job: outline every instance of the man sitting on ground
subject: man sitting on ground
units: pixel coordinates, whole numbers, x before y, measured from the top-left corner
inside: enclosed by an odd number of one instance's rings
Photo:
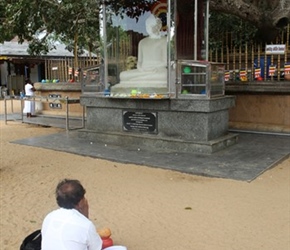
[[[78,180],[63,179],[57,186],[56,191],[56,201],[60,208],[49,213],[44,219],[41,232],[42,232],[42,243],[41,250],[100,250],[102,247],[102,241],[100,237],[97,233],[94,224],[88,219],[89,215],[89,208],[87,199],[85,197],[85,190]]]

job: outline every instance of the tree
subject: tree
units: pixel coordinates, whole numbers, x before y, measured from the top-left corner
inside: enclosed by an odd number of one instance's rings
[[[47,52],[51,46],[51,35],[61,38],[66,41],[74,41],[75,56],[77,52],[76,47],[88,46],[89,49],[97,46],[99,21],[99,10],[103,1],[99,0],[5,0],[0,0],[0,17],[2,22],[0,22],[0,42],[12,37],[18,35],[20,43],[25,39],[31,42],[31,53],[36,53]],[[290,17],[290,0],[210,0],[210,9],[219,13],[231,14],[251,23],[258,29],[259,37],[268,42],[273,40],[276,36],[280,28],[284,27],[289,23]],[[131,17],[137,18],[142,13],[150,9],[150,7],[155,0],[106,0],[107,5],[118,14],[126,14]],[[177,0],[178,6],[179,16],[185,16],[188,10],[194,8],[194,0]],[[40,38],[37,34],[45,31],[45,35]],[[202,4],[205,0],[198,0]]]
[[[247,21],[245,21],[235,16],[229,14],[219,13],[211,11],[209,26],[209,42],[210,48],[221,48],[224,42],[229,43],[236,46],[242,45],[248,43],[254,43],[264,39],[259,37],[259,35],[257,32],[257,28]],[[230,34],[230,36],[227,35]],[[224,40],[227,39],[227,41]]]
[[[210,10],[215,12],[229,14],[251,23],[252,25],[256,27],[259,33],[259,37],[268,42],[274,39],[277,35],[280,29],[286,27],[290,20],[290,0],[210,0]],[[149,6],[153,3],[150,1],[144,1],[140,3],[142,1],[122,0],[108,0],[108,4],[116,11],[122,12],[132,17],[136,16],[144,10],[150,9]],[[179,0],[177,1],[179,12],[179,16],[184,16],[189,9],[194,7],[194,0]],[[203,0],[198,0],[199,4],[203,2]]]
[[[285,27],[290,21],[290,0],[211,0],[210,3],[210,9],[219,12],[233,15],[253,24],[258,30],[258,35],[263,41],[267,42],[271,42],[277,35],[280,29]]]
[[[72,48],[74,52],[75,62],[74,68],[78,68],[78,55],[82,48],[86,47],[91,50],[98,45],[97,43],[99,36],[99,2],[95,0],[11,0],[1,0],[0,5],[1,8],[0,13],[3,21],[0,25],[0,42],[6,40],[10,37],[18,36],[20,44],[25,40],[29,41],[29,53],[37,55],[40,54],[46,54],[49,50],[53,48],[56,40],[65,42],[67,45],[72,44]]]
[[[0,0],[0,42],[3,41],[7,40],[11,40],[13,37],[10,32],[10,31],[3,27],[5,26],[3,25],[5,21],[5,14],[6,2],[3,1],[5,0]]]

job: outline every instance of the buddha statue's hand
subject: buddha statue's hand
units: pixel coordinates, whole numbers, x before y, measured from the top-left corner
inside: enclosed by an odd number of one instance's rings
[[[143,67],[138,68],[139,71],[144,72],[150,72],[155,73],[159,70],[156,69],[158,68],[156,67],[151,66],[153,67],[149,67],[141,68]]]

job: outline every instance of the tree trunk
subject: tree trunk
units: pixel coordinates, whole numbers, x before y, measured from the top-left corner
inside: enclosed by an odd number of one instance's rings
[[[277,35],[279,28],[283,28],[289,23],[290,19],[290,0],[210,0],[210,9],[213,10],[234,15],[250,22],[258,28],[262,37],[264,41],[269,42],[273,40]]]

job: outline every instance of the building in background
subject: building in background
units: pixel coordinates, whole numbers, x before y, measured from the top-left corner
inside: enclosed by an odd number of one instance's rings
[[[45,55],[35,56],[31,56],[27,51],[29,44],[26,42],[19,44],[16,38],[10,41],[0,44],[0,85],[2,88],[7,87],[9,95],[13,89],[14,94],[19,94],[19,92],[23,90],[24,78],[30,78],[32,82],[40,82],[44,79],[51,81],[57,79],[61,82],[65,82],[71,79],[78,79],[78,76],[72,75],[75,71],[72,71],[74,57],[73,52],[67,51],[65,44],[55,44],[55,48]],[[79,67],[86,67],[92,65],[98,64],[99,60],[96,54],[89,55],[89,51],[85,51],[82,55],[79,55]]]

